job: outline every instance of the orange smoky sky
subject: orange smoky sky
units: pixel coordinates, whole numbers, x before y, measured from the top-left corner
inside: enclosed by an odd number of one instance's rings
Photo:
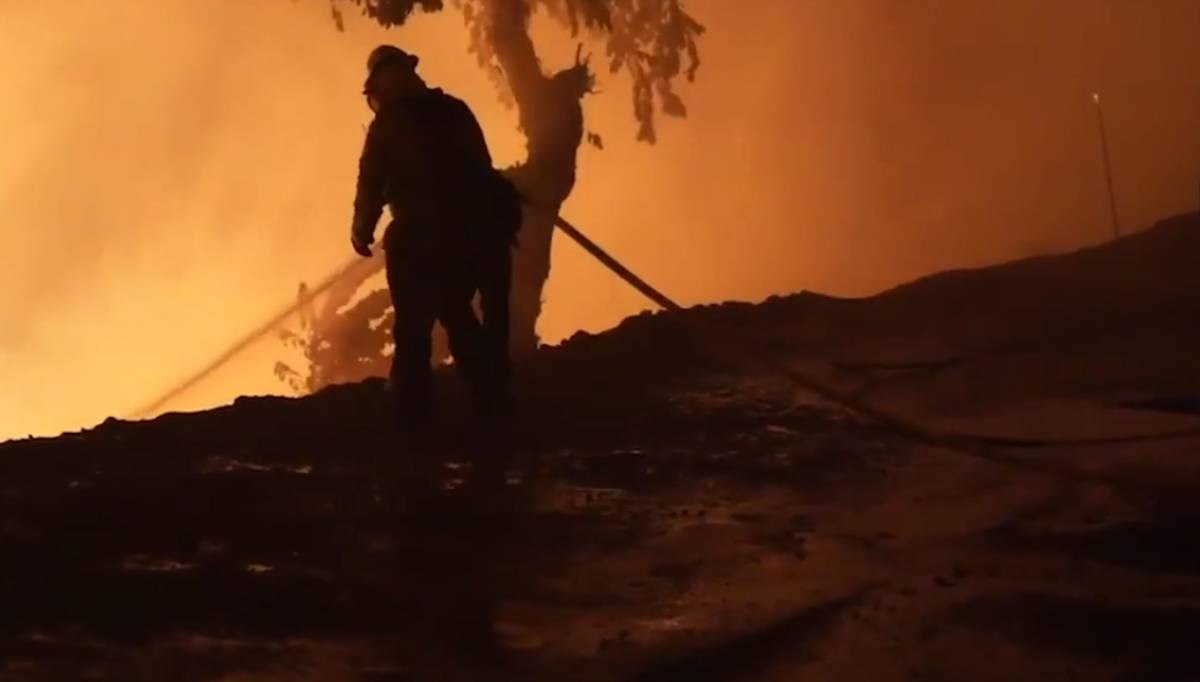
[[[685,304],[761,297],[804,289],[859,296],[932,271],[1074,248],[1107,238],[1110,231],[1092,92],[1101,92],[1109,129],[1120,219],[1127,230],[1197,206],[1200,191],[1200,0],[920,0],[688,0],[687,7],[707,26],[698,81],[682,88],[690,117],[663,122],[656,147],[635,143],[631,96],[623,78],[601,72],[601,93],[585,101],[589,129],[603,136],[605,149],[583,149],[578,186],[563,213],[640,274]],[[523,151],[513,112],[501,106],[487,78],[466,54],[466,36],[456,12],[419,16],[401,30],[387,31],[351,16],[344,33],[335,31],[326,0],[109,0],[100,4],[8,0],[0,5],[0,360],[0,438],[73,429],[137,409],[293,299],[299,281],[317,281],[349,257],[348,221],[356,161],[368,113],[359,95],[365,54],[379,42],[395,42],[421,55],[424,77],[466,99],[477,111],[499,162],[514,163]],[[602,329],[648,305],[569,242],[559,238],[541,331],[552,342],[581,329]],[[286,352],[273,338],[260,344],[174,407],[203,407],[246,393],[284,392],[270,368]],[[541,16],[534,28],[547,67],[569,64],[576,44]]]

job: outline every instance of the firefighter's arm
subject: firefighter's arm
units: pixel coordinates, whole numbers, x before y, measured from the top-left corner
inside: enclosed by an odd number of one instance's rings
[[[388,132],[386,122],[377,115],[369,127],[360,157],[351,233],[352,245],[357,253],[364,256],[371,256],[370,246],[374,241],[374,233],[385,203],[385,191],[387,167]]]

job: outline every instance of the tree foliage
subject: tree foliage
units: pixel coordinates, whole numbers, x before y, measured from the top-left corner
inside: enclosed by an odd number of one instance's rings
[[[372,377],[385,375],[391,360],[391,328],[393,317],[387,290],[376,290],[357,301],[346,304],[359,288],[356,280],[351,285],[331,291],[320,311],[310,300],[305,286],[301,284],[298,295],[299,330],[284,329],[279,334],[284,346],[303,355],[304,365],[300,371],[283,361],[276,361],[274,375],[297,393],[312,393],[328,385],[357,382]],[[347,310],[341,310],[343,304],[349,305]]]
[[[681,0],[449,0],[463,15],[470,37],[470,49],[480,67],[494,75],[497,85],[505,89],[513,87],[513,74],[503,74],[501,54],[508,38],[502,24],[513,19],[526,26],[531,12],[539,7],[577,38],[584,32],[603,38],[609,71],[613,73],[624,72],[631,77],[634,116],[637,122],[639,139],[653,143],[656,138],[655,118],[658,112],[671,116],[686,116],[686,106],[674,87],[680,75],[692,81],[700,64],[697,39],[704,31],[703,26],[684,9]],[[369,18],[387,27],[405,24],[417,11],[434,12],[445,9],[445,0],[331,0],[335,22],[342,23],[342,6],[354,6]]]

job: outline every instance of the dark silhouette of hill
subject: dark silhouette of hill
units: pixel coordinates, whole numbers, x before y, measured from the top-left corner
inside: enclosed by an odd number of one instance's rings
[[[414,458],[385,427],[382,382],[332,387],[306,398],[246,397],[220,408],[138,422],[111,420],[81,433],[0,445],[0,679],[313,679],[676,679],[707,671],[717,679],[1149,679],[1189,679],[1200,609],[1196,437],[1082,448],[1065,443],[1015,455],[1005,466],[910,436],[797,385],[796,374],[931,428],[1072,438],[1191,429],[1200,388],[1200,270],[1200,215],[1173,218],[1125,239],[1071,253],[931,276],[866,299],[839,299],[811,293],[635,316],[601,335],[579,334],[524,363],[516,453],[502,482],[471,473],[499,456],[498,439],[468,421],[453,376],[438,377],[447,412],[438,456]]]

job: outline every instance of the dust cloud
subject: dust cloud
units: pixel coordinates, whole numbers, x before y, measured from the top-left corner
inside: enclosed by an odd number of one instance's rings
[[[602,94],[585,101],[589,129],[602,135],[606,148],[581,153],[579,184],[563,213],[666,293],[688,304],[810,289],[844,295],[865,295],[927,272],[1074,248],[1106,239],[1110,232],[1092,92],[1103,94],[1122,224],[1132,230],[1162,216],[1196,208],[1200,184],[1200,0],[1057,2],[1022,0],[892,2],[888,0],[761,1],[688,0],[688,7],[707,27],[698,82],[683,88],[690,118],[664,124],[657,147],[636,144],[627,83],[602,71]],[[498,160],[515,162],[523,149],[512,112],[500,105],[487,78],[466,55],[461,19],[452,12],[422,17],[392,33],[356,19],[338,34],[323,0],[273,1],[51,3],[10,0],[0,7],[0,127],[5,139],[0,171],[0,439],[76,428],[134,409],[172,385],[291,299],[300,280],[315,282],[350,256],[347,234],[355,162],[368,112],[359,95],[364,55],[377,42],[396,42],[422,55],[425,78],[462,96],[477,110]],[[558,239],[542,334],[553,341],[580,329],[600,330],[647,305],[567,241]],[[270,369],[284,349],[268,340],[176,405],[199,408],[244,393],[283,392]],[[536,27],[548,67],[569,64],[575,44],[541,20]]]

